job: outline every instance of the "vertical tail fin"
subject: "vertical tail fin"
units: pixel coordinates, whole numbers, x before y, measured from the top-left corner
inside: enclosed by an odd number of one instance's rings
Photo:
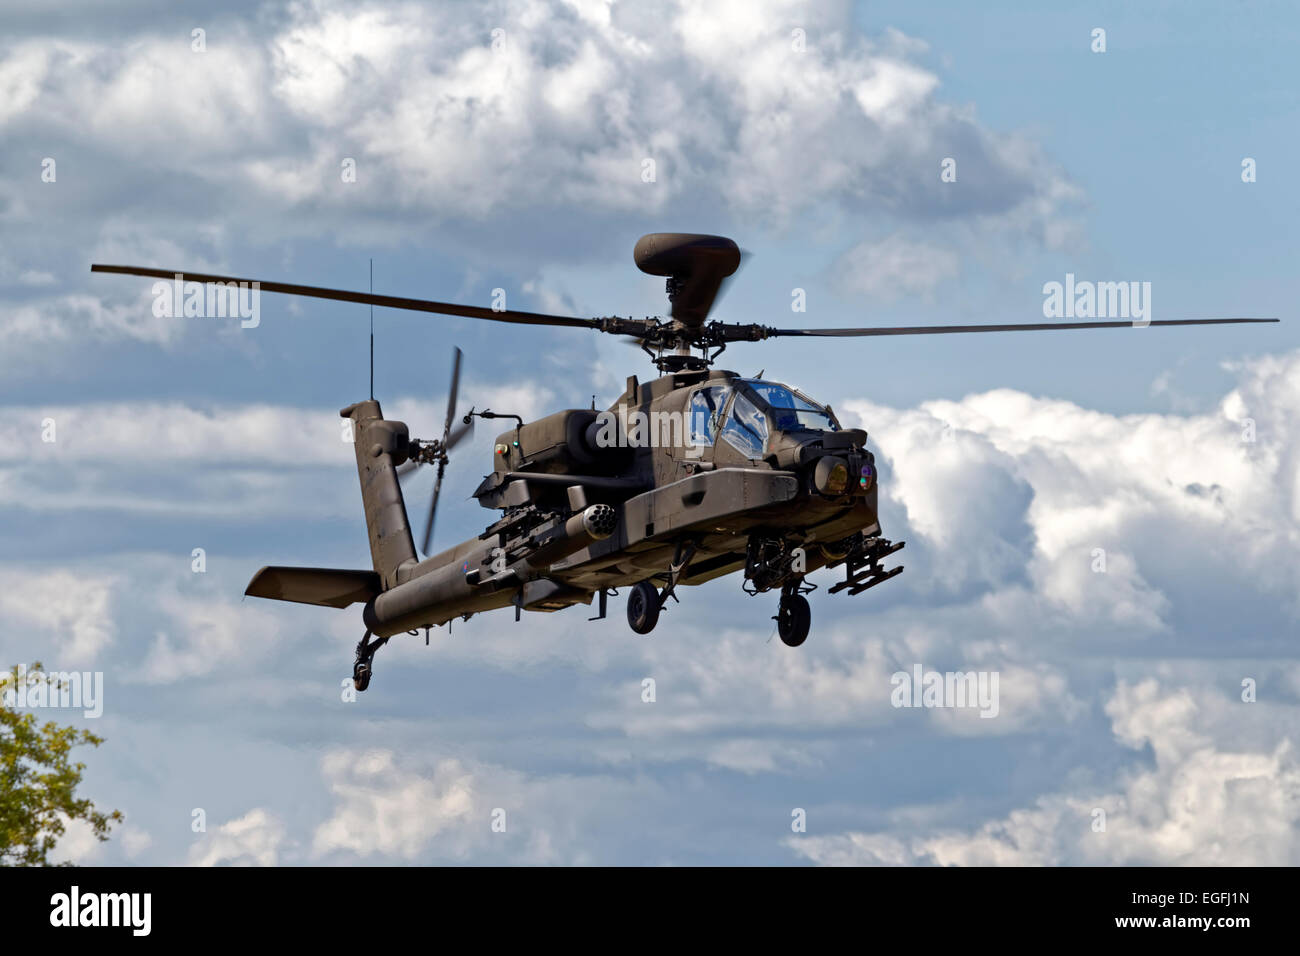
[[[383,420],[379,402],[372,399],[344,408],[339,415],[352,420],[354,446],[374,569],[379,576],[384,590],[395,586],[417,559],[402,493],[395,467],[406,460],[409,438],[407,427],[403,422]]]

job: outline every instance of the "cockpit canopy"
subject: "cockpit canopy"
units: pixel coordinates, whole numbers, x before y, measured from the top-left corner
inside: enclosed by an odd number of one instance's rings
[[[814,402],[796,390],[782,384],[756,379],[736,379],[730,384],[705,385],[692,395],[689,407],[690,443],[695,446],[713,445],[719,435],[747,458],[758,459],[766,455],[770,433],[815,430],[838,431],[840,426],[826,408]]]
[[[838,424],[824,407],[810,400],[797,391],[781,384],[754,379],[741,379],[767,405],[768,419],[774,429],[782,431],[813,430],[839,430]]]

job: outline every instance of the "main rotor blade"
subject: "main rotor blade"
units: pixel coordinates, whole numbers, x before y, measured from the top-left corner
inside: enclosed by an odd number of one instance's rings
[[[1010,331],[1038,331],[1079,329],[1144,327],[1129,321],[1106,321],[938,326],[800,329],[769,329],[769,337],[796,336],[845,337],[971,333]],[[1153,320],[1146,324],[1153,326],[1174,326],[1253,323],[1278,323],[1278,318],[1215,318],[1203,319]]]
[[[181,281],[204,283],[256,283],[261,291],[358,303],[398,309],[427,312],[517,324],[589,328],[597,328],[599,324],[595,319],[560,316],[510,310],[498,311],[488,308],[377,294],[278,282],[269,282],[228,276],[129,266],[93,264],[90,271],[141,276],[172,280],[179,275]]]

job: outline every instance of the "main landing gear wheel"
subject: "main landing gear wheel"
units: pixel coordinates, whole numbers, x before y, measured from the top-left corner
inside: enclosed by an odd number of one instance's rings
[[[778,614],[776,617],[780,639],[789,647],[799,647],[807,638],[811,622],[811,612],[809,603],[803,595],[795,593],[783,595],[780,601]]]
[[[660,594],[657,588],[648,581],[642,581],[635,585],[630,592],[627,603],[627,616],[629,625],[634,632],[644,635],[650,633],[657,624],[661,606]]]

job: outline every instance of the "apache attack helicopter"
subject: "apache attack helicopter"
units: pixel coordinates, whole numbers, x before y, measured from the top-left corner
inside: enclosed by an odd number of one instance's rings
[[[844,567],[846,576],[828,592],[861,593],[901,573],[902,566],[885,569],[881,561],[905,545],[883,537],[878,518],[877,471],[865,430],[844,427],[831,408],[792,387],[711,367],[728,344],[786,337],[850,337],[1274,322],[1270,319],[1240,318],[861,328],[786,329],[706,320],[720,290],[742,261],[735,242],[718,236],[660,233],[640,238],[633,257],[641,271],[666,278],[670,318],[568,317],[150,268],[93,265],[95,271],[245,288],[517,324],[580,328],[629,337],[649,355],[661,376],[643,384],[633,375],[610,410],[569,409],[535,420],[473,408],[456,423],[461,354],[456,349],[442,438],[411,439],[406,423],[385,419],[373,396],[340,411],[350,419],[374,570],[264,567],[250,580],[246,595],[339,608],[362,602],[365,633],[356,649],[353,678],[358,691],[369,686],[374,653],[396,634],[430,628],[494,608],[549,612],[597,600],[599,620],[616,589],[629,586],[626,615],[634,632],[648,634],[675,590],[743,570],[747,594],[779,590],[777,629],[785,645],[800,646],[811,628],[807,575],[821,568]],[[429,557],[439,491],[452,449],[470,433],[475,419],[515,418],[516,424],[496,437],[491,471],[473,494],[482,506],[502,513],[481,535]],[[438,466],[418,559],[399,478],[423,465]]]

